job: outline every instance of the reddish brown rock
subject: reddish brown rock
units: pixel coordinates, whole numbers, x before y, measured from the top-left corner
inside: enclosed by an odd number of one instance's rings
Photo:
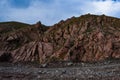
[[[9,31],[10,30],[12,30],[10,27],[8,31],[10,32],[9,33],[9,34],[4,32],[8,28],[2,29],[3,27],[0,28],[1,31],[0,36],[0,59],[1,61],[1,56],[5,54],[5,53],[2,52],[9,52],[9,56],[10,54],[11,56],[9,60],[13,62],[26,61],[38,62],[42,63],[52,61],[58,60],[57,61],[63,60],[76,61],[98,61],[108,59],[116,58],[120,58],[120,19],[106,16],[104,15],[100,16],[94,15],[87,14],[89,15],[84,15],[80,17],[76,18],[77,17],[72,17],[72,18],[65,21],[61,21],[61,22],[50,27],[49,28],[39,22],[37,24],[33,25],[29,25],[26,27],[13,30],[13,31]],[[4,26],[6,25],[1,25]]]

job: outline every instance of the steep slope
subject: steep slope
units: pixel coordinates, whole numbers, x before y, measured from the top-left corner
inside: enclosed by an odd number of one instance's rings
[[[0,52],[1,50],[0,56],[0,60],[3,61],[10,61],[14,62],[23,61],[30,61],[43,63],[45,62],[65,60],[66,61],[70,60],[71,61],[98,61],[108,59],[116,58],[120,58],[120,19],[116,18],[110,17],[103,15],[100,16],[87,14],[79,17],[73,17],[65,21],[62,21],[57,24],[54,25],[49,28],[43,25],[39,22],[37,24],[27,27],[13,31],[8,34],[1,34],[0,41]],[[3,55],[7,60],[2,59]],[[10,57],[6,57],[7,54]]]
[[[55,51],[53,56],[56,57],[61,60],[65,60],[80,61],[94,61],[103,60],[109,58],[120,58],[120,19],[109,17],[108,17],[104,15],[100,16],[93,15],[87,14],[89,15],[84,15],[80,17],[76,18],[74,17],[65,21],[61,21],[61,22],[57,24],[46,32],[46,35],[45,40],[46,38],[48,42],[53,42],[55,46],[55,48],[54,46]]]
[[[1,55],[0,59],[1,57],[0,61],[13,61],[16,59],[16,56],[12,54],[20,55],[20,52],[22,51],[20,51],[22,48],[23,47],[28,44],[28,45],[33,42],[37,42],[41,40],[42,40],[42,35],[43,37],[44,31],[45,31],[49,28],[47,27],[46,27],[39,22],[33,25],[27,25],[22,23],[18,23],[14,22],[16,23],[7,22],[7,23],[2,24],[2,26],[0,26],[1,30],[4,29],[4,24],[5,26],[5,30],[3,30],[4,32],[0,34],[0,57]],[[14,27],[10,27],[10,25],[16,26],[13,28],[17,28],[14,30],[11,29]],[[26,46],[25,49],[26,50],[22,52],[26,52],[27,48],[29,50]],[[20,50],[18,52],[14,53],[16,50]],[[28,53],[24,53],[27,55],[28,55]],[[7,55],[11,56],[12,57],[8,57],[9,56]],[[33,45],[29,45],[32,46],[33,48]],[[22,58],[22,57],[23,56],[19,57]],[[8,60],[7,58],[8,58],[10,59]],[[4,56],[4,60],[3,58]],[[18,62],[18,59],[17,60]]]

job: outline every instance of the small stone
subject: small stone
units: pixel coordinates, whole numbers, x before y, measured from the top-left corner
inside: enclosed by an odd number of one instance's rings
[[[91,75],[90,74],[89,78],[93,78],[95,76]]]
[[[45,74],[46,72],[47,71],[43,71],[42,74]]]
[[[83,63],[80,64],[83,66],[85,66],[85,64]]]
[[[63,75],[59,76],[62,78],[63,78]]]
[[[57,70],[54,72],[58,73],[60,71]]]
[[[66,73],[65,69],[63,72],[62,70],[62,74],[65,74]]]
[[[42,71],[38,71],[38,73],[42,73]]]
[[[40,75],[38,75],[37,77],[39,80],[40,76]]]
[[[43,64],[41,65],[43,68],[47,67],[47,64]]]
[[[46,72],[48,74],[51,72]]]
[[[74,65],[72,64],[74,63],[70,62],[66,64],[68,65],[66,66],[69,66]]]

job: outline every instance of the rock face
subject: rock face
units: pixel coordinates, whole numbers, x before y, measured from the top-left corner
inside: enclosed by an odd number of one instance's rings
[[[49,27],[42,25],[39,21],[37,24],[33,25],[24,25],[27,27],[21,28],[11,27],[9,30],[13,30],[8,32],[7,28],[3,29],[2,25],[3,27],[5,24],[0,24],[0,56],[0,61],[9,61],[13,62],[26,61],[38,62],[43,63],[53,61],[98,61],[108,59],[116,58],[120,58],[120,19],[116,18],[110,17],[103,15],[100,16],[87,14],[79,17],[78,18],[74,17],[71,18],[65,21],[60,21],[59,23]]]

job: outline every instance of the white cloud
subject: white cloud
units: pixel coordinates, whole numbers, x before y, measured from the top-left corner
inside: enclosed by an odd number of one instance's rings
[[[87,12],[95,14],[104,14],[112,16],[118,16],[120,15],[115,15],[120,12],[119,6],[120,8],[120,2],[115,2],[111,0],[106,0],[108,1],[98,1],[88,2],[88,3],[83,6],[82,7],[84,8],[83,13],[87,13]],[[86,5],[88,6],[86,7],[85,5]]]
[[[50,25],[54,24],[62,19],[67,19],[68,17],[77,16],[81,16],[79,15],[88,13],[97,14],[105,14],[107,15],[120,17],[119,15],[116,15],[120,13],[119,6],[120,8],[120,2],[115,2],[111,0],[104,1],[98,0],[85,0],[87,1],[81,0],[52,0],[52,2],[48,3],[46,1],[46,3],[42,1],[42,2],[39,0],[30,0],[32,1],[29,7],[25,8],[19,8],[11,7],[9,3],[9,0],[1,0],[0,5],[0,19],[1,17],[3,21],[14,21],[12,20],[16,21],[20,21],[30,23],[34,23],[40,20],[41,20],[43,24]]]

